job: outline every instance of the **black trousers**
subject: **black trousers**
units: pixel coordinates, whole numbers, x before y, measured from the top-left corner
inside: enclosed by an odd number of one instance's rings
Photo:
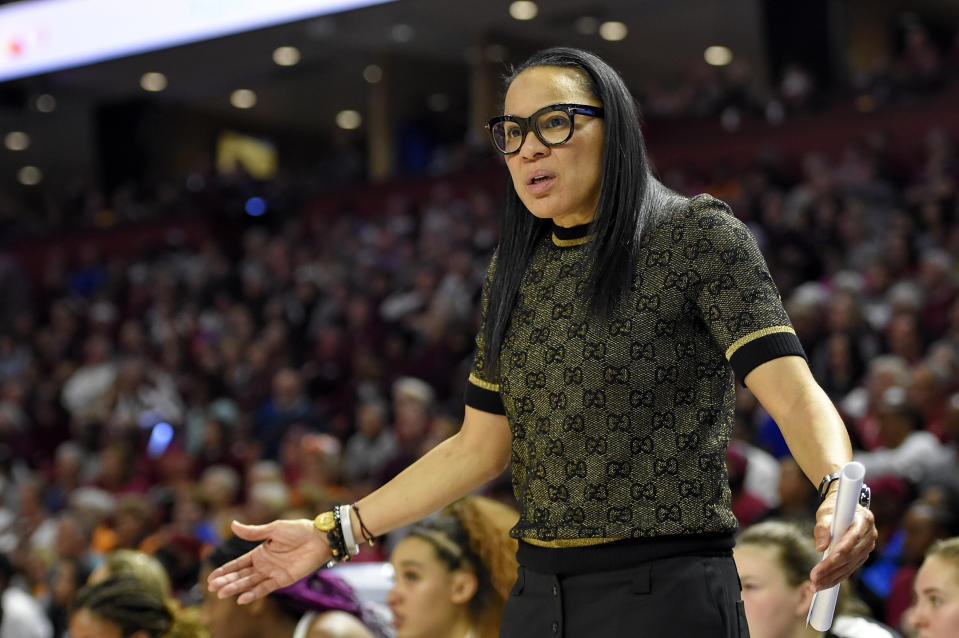
[[[543,574],[520,566],[517,580],[504,609],[500,638],[627,638],[748,638],[748,630],[740,594],[740,582],[733,559],[729,557],[682,556],[655,560],[622,570],[572,575]]]

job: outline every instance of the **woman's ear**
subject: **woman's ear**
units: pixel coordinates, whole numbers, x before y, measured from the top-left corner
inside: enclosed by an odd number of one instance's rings
[[[812,602],[812,599],[815,592],[815,588],[810,580],[805,580],[799,587],[799,598],[797,602],[796,611],[797,616],[806,617]]]
[[[455,604],[464,604],[469,602],[477,592],[478,586],[478,581],[476,576],[472,571],[462,570],[457,570],[452,576],[451,600]]]

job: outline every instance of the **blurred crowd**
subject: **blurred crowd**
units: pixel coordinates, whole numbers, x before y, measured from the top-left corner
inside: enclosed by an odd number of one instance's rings
[[[784,64],[770,83],[761,80],[758,73],[745,62],[735,59],[726,66],[700,65],[672,83],[652,82],[639,88],[644,111],[651,118],[719,117],[723,128],[734,131],[746,120],[763,121],[776,125],[792,117],[813,115],[832,105],[853,104],[861,111],[871,111],[895,104],[911,103],[923,97],[959,83],[959,32],[944,24],[928,23],[915,14],[904,11],[898,18],[890,54],[886,56],[875,55],[868,64],[851,69],[848,87],[841,91],[825,89],[831,82],[824,69],[816,70],[794,61]]]
[[[472,355],[480,287],[497,237],[499,192],[437,178],[427,196],[414,199],[398,189],[381,209],[310,215],[311,200],[282,182],[269,187],[284,213],[262,221],[228,216],[197,244],[177,241],[130,259],[81,250],[74,261],[52,257],[35,279],[9,255],[0,256],[0,554],[9,557],[0,584],[27,596],[17,602],[62,637],[72,599],[91,573],[116,549],[135,549],[153,555],[166,568],[174,597],[191,605],[203,596],[197,584],[204,555],[227,537],[231,519],[260,524],[278,517],[311,516],[333,503],[352,501],[384,482],[459,427],[464,385]],[[838,156],[808,153],[797,176],[762,163],[710,175],[670,172],[667,184],[688,195],[706,191],[729,202],[758,238],[816,377],[840,410],[871,487],[881,545],[856,580],[857,591],[875,617],[895,627],[908,627],[913,578],[933,542],[959,534],[959,153],[954,134],[931,124],[919,157],[901,158],[880,131],[854,143]],[[789,455],[774,423],[745,388],[738,387],[736,436],[727,458],[736,514],[743,526],[775,518],[810,527],[818,504],[814,490]],[[175,208],[183,214],[223,215],[224,203],[245,198],[242,182],[224,190],[208,181],[143,199],[124,190],[111,214],[140,210],[145,219]],[[901,84],[945,81],[957,52],[933,51],[913,33],[900,60],[887,71]],[[509,501],[508,480],[490,487],[491,495]],[[78,198],[76,213],[104,210]],[[382,548],[360,556],[383,561]]]

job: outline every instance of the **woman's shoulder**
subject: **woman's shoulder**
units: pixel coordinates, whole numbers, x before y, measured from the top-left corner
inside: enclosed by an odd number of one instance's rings
[[[665,241],[674,246],[690,242],[695,243],[704,238],[715,239],[717,234],[725,229],[734,231],[744,226],[734,215],[728,204],[706,193],[690,197],[675,198],[667,205],[662,207],[650,225],[648,235],[654,244]]]
[[[831,629],[827,636],[829,638],[901,638],[900,634],[889,627],[875,620],[858,616],[838,616],[835,620]]]
[[[738,221],[733,214],[731,207],[724,201],[716,198],[706,192],[701,194],[688,198],[688,204],[683,214],[687,222],[694,221],[700,225],[710,220],[715,223],[727,223],[732,220]]]

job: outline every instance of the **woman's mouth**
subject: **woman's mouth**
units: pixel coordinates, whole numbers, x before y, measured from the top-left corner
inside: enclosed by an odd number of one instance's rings
[[[539,194],[549,189],[556,182],[556,177],[553,173],[537,173],[531,176],[527,183],[527,190],[533,194]]]

